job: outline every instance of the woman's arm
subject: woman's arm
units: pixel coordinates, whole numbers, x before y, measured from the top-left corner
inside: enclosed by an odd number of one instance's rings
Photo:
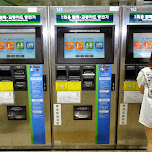
[[[144,94],[144,86],[142,85],[141,84],[140,89],[141,94]]]

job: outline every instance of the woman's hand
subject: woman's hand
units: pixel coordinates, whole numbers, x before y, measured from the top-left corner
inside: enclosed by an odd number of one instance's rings
[[[142,85],[141,84],[140,89],[141,94],[144,94],[144,86]]]

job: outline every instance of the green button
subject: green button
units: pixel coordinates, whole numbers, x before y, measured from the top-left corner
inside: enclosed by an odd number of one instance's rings
[[[85,49],[93,49],[93,42],[89,41],[91,42],[85,42]]]
[[[24,49],[24,42],[16,42],[16,49]]]

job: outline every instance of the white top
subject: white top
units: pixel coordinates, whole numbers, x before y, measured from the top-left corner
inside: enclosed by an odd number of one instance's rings
[[[152,70],[148,67],[146,67],[142,69],[143,70],[139,72],[137,77],[137,81],[139,88],[142,84],[144,87],[144,93],[141,109],[140,111],[139,122],[142,124],[147,127],[152,128],[152,98],[148,96],[148,86],[145,79],[144,73],[148,72],[152,72]]]

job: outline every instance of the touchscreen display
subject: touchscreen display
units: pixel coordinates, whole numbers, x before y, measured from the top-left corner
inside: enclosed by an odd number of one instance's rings
[[[30,34],[29,33],[25,34],[26,33],[22,34],[0,34],[0,59],[34,59],[35,57],[35,35],[34,33]]]
[[[133,33],[133,58],[150,58],[151,53],[152,49],[152,33]]]
[[[105,58],[105,54],[104,37],[104,33],[64,33],[64,58]]]

